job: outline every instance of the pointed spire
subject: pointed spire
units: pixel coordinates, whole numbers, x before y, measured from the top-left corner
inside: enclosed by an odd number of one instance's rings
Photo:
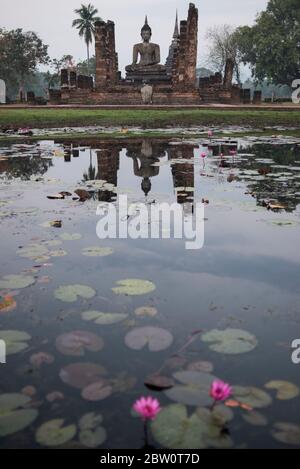
[[[145,19],[145,25],[148,25],[148,18],[146,14]]]
[[[178,17],[178,10],[176,10],[176,16],[175,25],[173,37],[175,39],[179,37],[179,32]]]

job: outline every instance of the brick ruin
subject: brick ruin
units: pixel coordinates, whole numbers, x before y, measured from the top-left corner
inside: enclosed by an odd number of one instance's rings
[[[188,19],[181,22],[179,27],[177,17],[173,37],[165,67],[165,76],[159,76],[154,80],[146,83],[152,86],[153,92],[151,105],[196,105],[208,102],[216,102],[225,103],[240,102],[241,96],[239,87],[232,85],[233,71],[232,63],[227,61],[224,80],[220,73],[208,78],[197,80],[196,74],[198,39],[198,10],[192,2],[189,6]],[[142,105],[142,96],[141,89],[146,84],[139,81],[122,77],[118,67],[118,55],[116,51],[115,34],[115,24],[111,21],[100,21],[95,24],[95,41],[96,75],[95,84],[92,77],[77,75],[75,68],[61,71],[61,89],[50,92],[50,103],[55,104],[87,104],[110,105]]]

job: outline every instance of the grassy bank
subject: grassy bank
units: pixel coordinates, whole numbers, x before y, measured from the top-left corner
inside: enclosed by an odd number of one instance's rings
[[[4,109],[0,109],[0,128],[7,127],[24,127],[37,128],[98,125],[107,127],[112,126],[140,126],[146,129],[174,126],[196,126],[203,125],[207,126],[220,125],[228,126],[232,125],[251,126],[258,129],[268,126],[291,126],[300,127],[300,110],[285,110],[275,109],[271,110],[221,109],[196,109],[190,110],[179,109],[169,110],[115,109],[43,109]]]

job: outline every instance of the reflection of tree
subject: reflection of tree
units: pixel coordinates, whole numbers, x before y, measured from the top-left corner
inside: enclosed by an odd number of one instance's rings
[[[99,175],[97,171],[95,166],[93,166],[92,161],[92,150],[91,148],[89,149],[90,155],[90,163],[87,172],[84,172],[83,177],[83,182],[92,181],[99,179]]]
[[[293,170],[293,166],[300,162],[300,147],[296,145],[255,144],[239,149],[239,158],[231,161],[229,167],[238,169],[239,173],[234,179],[246,182],[250,193],[256,197],[258,205],[264,206],[266,201],[271,200],[275,200],[282,203],[288,207],[287,211],[294,211],[300,202],[299,189],[299,181],[296,177],[300,172]],[[282,173],[289,173],[288,178],[284,177],[280,177]],[[257,171],[257,175],[248,173],[248,171]],[[254,156],[247,156],[250,154]]]
[[[38,156],[23,156],[19,158],[9,158],[6,162],[2,172],[0,166],[0,173],[4,173],[2,177],[4,177],[8,179],[19,178],[22,180],[29,180],[33,176],[40,176],[46,173],[51,166],[53,166],[52,160],[48,159],[43,159]]]

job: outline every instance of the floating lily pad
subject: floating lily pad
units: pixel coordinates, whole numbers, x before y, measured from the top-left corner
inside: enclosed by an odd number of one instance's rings
[[[158,310],[156,308],[148,306],[144,306],[137,308],[135,311],[135,315],[139,317],[154,317],[158,314]]]
[[[49,256],[52,257],[64,257],[68,255],[67,251],[60,249],[59,250],[51,251],[49,251]]]
[[[272,436],[278,441],[285,444],[299,446],[300,444],[300,426],[296,424],[283,422],[283,423],[279,422],[274,425],[274,428],[272,432]]]
[[[53,363],[54,363],[54,356],[50,354],[43,352],[39,352],[35,354],[33,354],[30,358],[30,362],[34,367],[39,368],[44,364],[48,364],[49,365]]]
[[[175,383],[173,379],[169,377],[157,374],[149,376],[148,376],[144,383],[147,388],[154,391],[161,391],[165,390],[170,389],[174,386]]]
[[[136,328],[132,330],[126,335],[125,340],[126,345],[130,348],[134,350],[140,350],[147,346],[151,352],[158,352],[166,349],[171,346],[173,341],[173,337],[171,333],[165,329],[153,327],[148,327]]]
[[[295,398],[299,396],[300,392],[299,387],[294,384],[290,382],[278,380],[275,380],[268,382],[265,386],[266,389],[273,390],[277,390],[277,396],[276,394],[277,399],[282,400],[287,400]]]
[[[64,302],[73,302],[77,301],[78,297],[81,297],[86,299],[90,299],[94,297],[96,293],[92,288],[84,285],[75,285],[77,284],[73,285],[62,286],[55,290],[54,295],[56,298]]]
[[[187,407],[180,404],[172,404],[162,409],[155,420],[151,423],[151,430],[156,441],[161,445],[167,448],[174,449],[204,449],[211,446],[219,448],[220,447],[227,448],[233,445],[229,436],[222,433],[222,427],[216,424],[213,420],[209,419],[207,415],[203,418],[195,413],[188,417]]]
[[[91,384],[82,390],[82,391],[81,395],[85,400],[95,402],[103,400],[110,396],[112,393],[112,386],[103,379],[101,379],[95,383]]]
[[[54,419],[45,423],[39,427],[36,433],[36,441],[42,446],[52,447],[59,446],[71,440],[76,434],[76,425],[72,424],[64,427],[65,419]]]
[[[268,425],[268,421],[266,417],[259,412],[253,411],[247,413],[242,415],[243,419],[248,423],[254,426],[266,426]]]
[[[85,256],[92,257],[105,257],[110,255],[114,252],[112,248],[106,247],[87,247],[82,250],[82,254]]]
[[[83,389],[89,385],[101,380],[106,373],[105,369],[101,366],[96,364],[88,363],[73,363],[68,365],[61,369],[59,375],[62,381],[66,384],[78,389]]]
[[[85,356],[85,350],[95,352],[100,351],[104,345],[103,339],[92,333],[85,331],[75,331],[58,336],[56,340],[56,347],[61,353],[65,355],[76,356]]]
[[[84,430],[80,431],[79,436],[80,443],[89,448],[96,448],[100,446],[105,442],[107,438],[107,434],[106,430],[102,427],[101,426],[93,430]]]
[[[22,394],[12,393],[10,394],[4,394],[0,395],[0,436],[2,437],[10,435],[19,432],[27,427],[36,419],[38,415],[38,411],[35,409],[22,409],[23,406],[30,404],[31,398]]]
[[[156,289],[155,285],[151,282],[146,280],[136,279],[124,279],[126,280],[121,280],[117,282],[118,287],[112,288],[112,291],[116,294],[121,294],[133,296],[144,295],[152,292]]]
[[[211,362],[203,361],[197,361],[188,364],[187,369],[189,371],[195,371],[200,372],[209,373],[213,372],[214,368],[214,366]]]
[[[201,372],[191,371],[182,371],[180,372],[174,373],[173,377],[182,384],[177,384],[172,388],[166,391],[165,392],[166,396],[173,401],[192,406],[208,406],[213,404],[213,400],[210,396],[210,389],[212,382],[218,378],[210,374]]]
[[[28,258],[33,260],[42,256],[46,256],[46,258],[49,254],[49,252],[46,246],[38,244],[30,244],[28,246],[18,250],[17,253],[20,257]]]
[[[103,421],[103,417],[102,414],[96,414],[95,412],[91,412],[86,414],[81,417],[78,423],[80,431],[81,430],[89,430],[97,428]]]
[[[7,275],[3,277],[2,276],[2,280],[0,280],[0,289],[22,289],[34,284],[35,283],[35,279],[31,276],[23,275]]]
[[[81,316],[83,320],[88,321],[92,321],[97,324],[100,325],[112,325],[120,322],[123,321],[128,318],[128,314],[122,313],[106,313],[95,311],[85,311],[87,312],[83,312]]]
[[[255,349],[258,343],[256,337],[248,332],[243,330],[235,329],[229,329],[221,330],[214,329],[209,332],[202,335],[202,341],[210,343],[209,348],[214,351],[219,353],[230,354],[240,354],[249,352]]]
[[[250,387],[234,386],[233,391],[233,396],[239,403],[246,404],[254,408],[263,408],[268,406],[272,404],[272,400],[271,396],[264,391],[258,388],[254,387]]]
[[[28,347],[27,341],[31,339],[31,336],[25,332],[16,330],[1,330],[0,333],[0,339],[4,341],[6,345],[6,354],[9,355],[15,354],[24,350]]]
[[[74,241],[78,240],[82,238],[82,235],[78,233],[71,234],[69,233],[63,232],[65,233],[60,234],[60,238],[64,241]]]

